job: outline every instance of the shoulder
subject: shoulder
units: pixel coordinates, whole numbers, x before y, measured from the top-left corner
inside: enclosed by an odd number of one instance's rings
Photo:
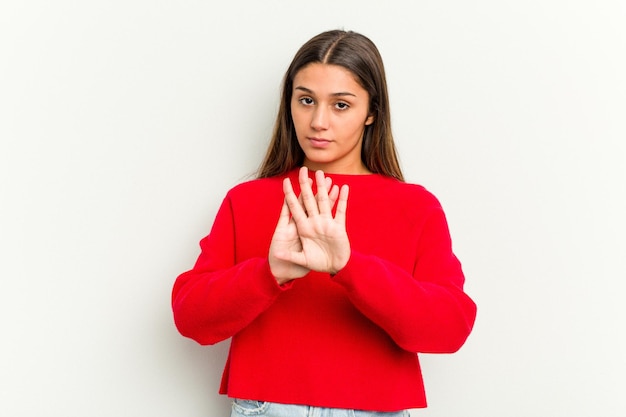
[[[283,178],[279,177],[272,177],[266,178],[252,179],[244,181],[234,186],[229,190],[228,194],[236,194],[249,191],[260,190],[273,187],[277,184],[281,184]]]
[[[297,168],[282,174],[270,177],[252,179],[239,183],[229,190],[228,195],[233,196],[247,195],[259,193],[277,192],[282,196],[283,179],[290,178],[292,183],[297,181],[298,172]]]
[[[389,197],[397,200],[401,200],[412,205],[415,205],[426,208],[441,208],[440,202],[436,196],[424,186],[419,184],[404,182],[398,180],[394,178],[386,177],[382,177],[381,180],[384,185],[383,189],[385,189]]]
[[[244,201],[245,202],[264,200],[277,196],[282,196],[282,181],[283,177],[271,177],[269,178],[265,178],[248,180],[240,183],[231,188],[227,193],[226,198],[234,202]]]

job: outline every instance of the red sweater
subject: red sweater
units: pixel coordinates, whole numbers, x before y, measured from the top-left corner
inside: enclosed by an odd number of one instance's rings
[[[346,266],[334,276],[315,272],[282,286],[277,284],[269,269],[268,250],[283,200],[282,178],[259,179],[240,184],[229,191],[221,206],[209,235],[201,241],[201,253],[193,269],[178,276],[173,289],[172,302],[175,322],[180,333],[202,344],[213,344],[232,337],[229,357],[224,371],[220,393],[237,398],[325,407],[388,411],[424,407],[426,403],[417,352],[452,353],[461,347],[471,331],[476,313],[475,303],[463,292],[464,277],[459,262],[453,253],[445,216],[437,199],[422,187],[379,175],[328,175],[336,185],[350,185],[346,225],[351,247],[351,256]],[[297,169],[288,174],[298,194]]]

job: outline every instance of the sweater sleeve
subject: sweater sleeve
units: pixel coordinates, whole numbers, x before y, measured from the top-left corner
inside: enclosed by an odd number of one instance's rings
[[[267,258],[251,258],[236,264],[235,226],[231,201],[227,195],[219,210],[209,235],[200,241],[201,253],[194,267],[177,278],[172,291],[172,307],[176,326],[180,333],[204,345],[217,343],[230,337],[245,327],[272,304],[281,292],[289,286],[279,286],[271,273]]]
[[[335,281],[344,286],[352,302],[359,310],[387,332],[398,345],[407,351],[429,353],[453,353],[461,347],[471,332],[476,314],[476,305],[463,291],[464,278],[460,263],[452,251],[448,226],[442,208],[437,208],[432,211],[425,224],[418,243],[416,262],[412,273],[387,260],[353,251],[347,265],[334,276]]]

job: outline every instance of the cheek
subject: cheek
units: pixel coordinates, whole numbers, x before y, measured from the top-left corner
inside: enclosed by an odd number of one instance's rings
[[[295,135],[298,142],[300,142],[300,138],[302,135],[302,123],[297,113],[296,114],[292,113],[291,118],[293,126],[295,131]]]
[[[356,119],[356,118],[350,122],[351,123],[345,125],[346,133],[350,132],[352,135],[361,137],[360,136],[360,135],[363,131],[365,129],[365,125],[361,119]]]
[[[291,113],[292,122],[297,132],[298,132],[303,129],[304,129],[308,126],[308,122],[306,119],[306,115],[302,113],[304,112],[298,111],[294,111],[292,107],[292,115]]]

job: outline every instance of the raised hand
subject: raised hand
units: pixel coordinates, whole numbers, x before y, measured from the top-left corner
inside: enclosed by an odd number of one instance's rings
[[[350,245],[345,225],[348,191],[348,186],[344,185],[341,189],[320,171],[315,172],[315,179],[317,187],[317,194],[313,194],[307,168],[303,167],[298,174],[301,191],[300,198],[295,195],[291,182],[286,178],[283,184],[285,199],[277,226],[270,246],[269,261],[272,272],[280,284],[305,275],[311,270],[334,274],[344,267],[350,256]],[[337,202],[334,218],[331,210]]]

